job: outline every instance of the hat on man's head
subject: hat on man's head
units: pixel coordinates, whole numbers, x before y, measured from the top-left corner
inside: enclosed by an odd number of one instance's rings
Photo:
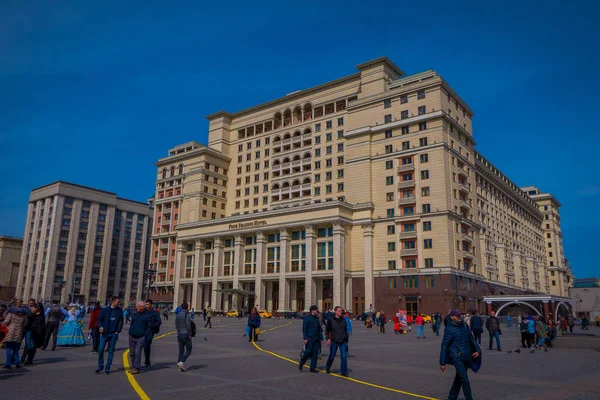
[[[451,309],[448,315],[451,316],[461,317],[461,315],[460,311],[456,309],[452,309],[452,311]]]
[[[317,305],[312,305],[310,308],[310,312],[314,311],[312,310],[316,310],[318,311],[319,309]]]

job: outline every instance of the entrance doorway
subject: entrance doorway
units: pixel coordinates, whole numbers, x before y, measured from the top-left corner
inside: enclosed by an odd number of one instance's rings
[[[354,315],[357,316],[365,312],[365,297],[354,297],[354,303],[353,305]]]
[[[411,314],[415,314],[418,313],[418,298],[415,296],[407,296],[406,299],[406,309],[407,313]]]

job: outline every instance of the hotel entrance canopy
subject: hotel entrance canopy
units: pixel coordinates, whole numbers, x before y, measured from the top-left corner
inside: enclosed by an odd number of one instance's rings
[[[487,305],[488,315],[491,311],[495,311],[498,316],[504,315],[506,308],[512,305],[523,305],[534,311],[538,315],[545,315],[543,316],[553,315],[555,320],[557,320],[558,312],[561,307],[563,312],[572,315],[573,313],[572,299],[565,297],[542,294],[536,295],[512,295],[486,296],[482,299]]]

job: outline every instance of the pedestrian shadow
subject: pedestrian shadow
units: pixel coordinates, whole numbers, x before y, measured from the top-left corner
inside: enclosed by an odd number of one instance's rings
[[[36,365],[53,364],[65,361],[68,359],[64,357],[55,357],[53,358],[42,358],[38,360],[40,361],[36,361],[35,360],[34,365]]]
[[[25,370],[22,369],[17,371],[9,370],[0,372],[0,381],[23,375],[31,371],[25,369]]]
[[[194,365],[187,367],[186,368],[187,371],[196,370],[207,368],[208,368],[208,365],[202,364],[200,365]]]

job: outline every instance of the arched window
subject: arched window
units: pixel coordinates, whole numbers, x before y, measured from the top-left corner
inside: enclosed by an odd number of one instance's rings
[[[311,158],[311,153],[307,152],[308,153],[304,153],[303,158],[306,159]]]
[[[293,157],[293,161],[299,161],[301,159],[300,155],[296,155]]]
[[[284,140],[286,139],[290,139],[291,137],[290,133],[286,133],[283,138]]]
[[[305,178],[304,179],[302,183],[305,184],[309,184],[311,183],[311,179],[307,177]]]
[[[175,172],[175,168],[176,167],[172,166],[170,172],[170,176],[173,177]]]
[[[167,176],[167,169],[165,168],[163,168],[162,175],[162,179],[165,179]]]
[[[292,182],[292,186],[296,186],[300,185],[300,181],[297,179]]]
[[[290,184],[288,181],[285,181],[282,185],[281,187],[284,188],[289,188]]]
[[[182,175],[184,170],[184,166],[185,165],[181,164],[180,163],[179,168],[178,174],[181,175]]]

